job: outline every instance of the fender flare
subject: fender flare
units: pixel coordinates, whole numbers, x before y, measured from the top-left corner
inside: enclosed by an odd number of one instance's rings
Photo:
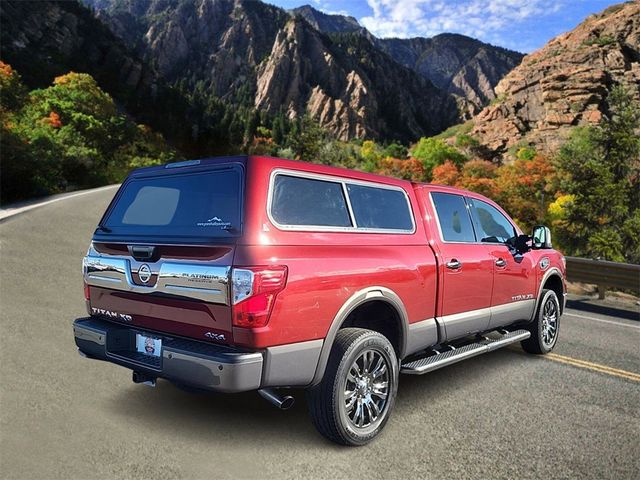
[[[564,285],[563,277],[561,271],[556,267],[552,267],[547,271],[546,271],[539,284],[536,300],[535,307],[531,317],[530,322],[534,320],[536,315],[538,311],[539,305],[542,299],[542,294],[543,288],[548,279],[555,275],[559,278]],[[564,298],[559,298],[558,300],[560,303],[562,313],[565,309]]]
[[[376,286],[372,286],[358,291],[351,296],[342,306],[334,318],[324,340],[313,380],[310,385],[312,386],[318,384],[323,378],[333,344],[336,336],[343,323],[354,310],[360,306],[371,301],[383,301],[389,304],[397,313],[400,318],[400,326],[399,359],[403,357],[406,350],[409,325],[407,312],[401,299],[396,293],[386,287]]]

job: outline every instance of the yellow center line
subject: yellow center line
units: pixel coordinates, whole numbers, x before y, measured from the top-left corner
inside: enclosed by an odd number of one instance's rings
[[[569,357],[553,353],[549,353],[543,357],[545,358],[562,363],[603,373],[610,375],[619,377],[638,382],[640,382],[640,374],[610,367],[603,365],[583,360],[576,359]]]

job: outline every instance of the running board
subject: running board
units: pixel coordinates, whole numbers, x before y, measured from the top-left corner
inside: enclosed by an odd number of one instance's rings
[[[490,352],[500,348],[526,339],[530,337],[530,332],[526,330],[517,330],[504,333],[500,338],[494,339],[485,337],[483,340],[469,344],[456,348],[450,345],[451,350],[440,352],[437,350],[431,350],[426,356],[408,361],[401,365],[401,373],[419,375],[433,371],[475,356]]]

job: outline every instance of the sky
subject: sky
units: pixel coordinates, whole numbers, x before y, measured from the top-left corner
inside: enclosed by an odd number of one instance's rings
[[[429,37],[445,32],[460,33],[489,43],[525,53],[529,53],[541,47],[554,37],[575,27],[590,14],[600,12],[609,6],[621,2],[609,0],[265,0],[268,2],[288,9],[307,4],[327,13],[335,13],[354,16],[361,24],[378,37]]]

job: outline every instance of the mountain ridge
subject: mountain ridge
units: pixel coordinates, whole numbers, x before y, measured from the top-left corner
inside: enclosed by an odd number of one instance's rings
[[[413,70],[447,93],[456,96],[463,118],[469,118],[488,103],[495,98],[494,88],[502,77],[520,63],[524,55],[502,47],[495,46],[461,34],[445,33],[428,38],[424,37],[400,38],[377,38],[358,23],[355,18],[336,14],[327,14],[307,5],[290,10],[293,14],[302,16],[316,28],[327,33],[358,33],[371,41],[374,46],[388,54],[398,63]]]
[[[345,33],[361,31],[366,29],[360,25],[356,18],[352,16],[337,14],[331,14],[323,12],[307,4],[289,10],[292,14],[302,16],[317,30],[327,33]]]

